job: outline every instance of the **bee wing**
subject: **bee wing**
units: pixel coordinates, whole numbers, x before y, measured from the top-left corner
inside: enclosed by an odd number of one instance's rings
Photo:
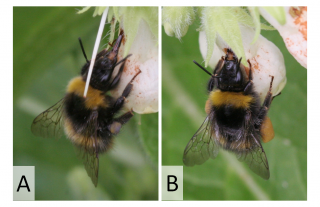
[[[243,162],[247,163],[250,169],[255,173],[261,177],[266,180],[268,180],[270,176],[269,167],[266,155],[264,150],[260,142],[258,142],[253,136],[254,141],[252,142],[256,143],[249,149],[245,151],[240,152],[236,152],[238,160],[242,162]]]
[[[78,147],[79,152],[78,156],[82,159],[84,165],[87,173],[90,178],[95,186],[96,188],[98,181],[99,163],[99,159],[98,154],[95,148],[89,148],[91,149],[84,147]]]
[[[209,116],[211,115],[208,115],[198,130],[193,136],[187,145],[184,152],[183,161],[186,166],[189,166],[200,165],[210,158],[214,159],[217,155],[219,151],[219,147],[215,144],[214,137],[214,132],[212,129],[212,124],[210,121]]]
[[[31,128],[32,133],[36,136],[47,138],[56,137],[61,137],[62,133],[63,117],[63,112],[64,98],[51,107],[37,116],[33,121]]]
[[[88,175],[91,179],[94,185],[97,186],[98,181],[99,163],[99,156],[97,146],[97,141],[98,119],[98,114],[94,112],[93,112],[86,128],[86,134],[85,134],[81,144],[76,146],[78,150],[78,155],[82,160]]]

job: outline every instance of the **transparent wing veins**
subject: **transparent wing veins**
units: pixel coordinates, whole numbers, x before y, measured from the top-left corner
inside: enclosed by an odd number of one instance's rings
[[[99,163],[99,156],[97,147],[98,147],[97,139],[98,121],[98,114],[94,112],[91,115],[90,122],[88,122],[88,125],[86,129],[86,134],[85,134],[81,144],[76,146],[78,150],[78,157],[82,160],[88,175],[91,179],[94,185],[97,186],[98,181]]]
[[[61,137],[62,133],[63,117],[63,112],[64,98],[58,102],[54,105],[45,111],[39,114],[33,121],[31,128],[32,133],[36,136],[47,138],[57,138]]]
[[[264,150],[260,142],[259,143],[256,139],[252,134],[251,136],[254,140],[253,142],[255,143],[251,148],[245,151],[240,152],[236,152],[237,157],[239,161],[244,162],[247,164],[252,171],[264,179],[268,180],[270,176],[269,167],[266,155]]]
[[[210,158],[214,159],[217,156],[219,149],[218,145],[215,144],[214,137],[214,132],[212,128],[212,123],[210,122],[209,115],[208,115],[198,130],[193,136],[187,145],[184,152],[183,161],[186,166],[200,165]]]

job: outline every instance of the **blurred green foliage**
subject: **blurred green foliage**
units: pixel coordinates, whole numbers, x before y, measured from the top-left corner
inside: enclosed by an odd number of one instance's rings
[[[82,66],[85,62],[78,40],[81,36],[87,54],[90,59],[100,21],[99,17],[92,18],[93,9],[81,15],[76,14],[77,10],[82,8],[64,7],[13,7],[13,64],[14,68],[13,75],[13,162],[13,166],[35,166],[35,183],[36,191],[35,196],[36,200],[82,200],[91,199],[98,200],[102,199],[131,200],[158,200],[158,114],[137,115],[125,125],[120,133],[116,138],[113,149],[100,157],[100,166],[98,188],[94,187],[83,166],[82,161],[78,159],[71,143],[65,138],[57,140],[35,137],[31,132],[30,127],[33,120],[37,115],[57,102],[64,96],[65,87],[70,79],[78,75]],[[107,44],[107,37],[101,41],[101,48]],[[106,25],[104,36],[108,30],[108,25]]]
[[[299,200],[307,200],[307,70],[296,61],[287,50],[282,38],[277,31],[262,31],[262,35],[279,47],[284,56],[287,72],[287,83],[281,95],[274,100],[268,115],[271,119],[275,130],[275,137],[271,142],[263,144],[270,166],[270,179],[265,181],[251,171],[244,163],[238,162],[235,155],[221,150],[215,160],[210,159],[201,166],[184,167],[184,200],[191,200]],[[204,110],[205,102],[207,98],[206,87],[209,76],[199,69],[192,61],[202,62],[199,46],[199,34],[196,30],[200,24],[198,19],[190,28],[187,34],[180,40],[168,36],[162,31],[162,161],[162,165],[183,165],[182,159],[184,150],[188,142],[207,116]]]

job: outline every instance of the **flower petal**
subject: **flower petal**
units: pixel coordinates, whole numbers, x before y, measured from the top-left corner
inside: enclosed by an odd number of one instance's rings
[[[286,19],[286,23],[283,25],[279,24],[277,20],[275,19],[267,12],[264,9],[260,8],[260,12],[263,17],[278,30],[284,41],[286,45],[288,50],[294,57],[303,67],[307,68],[307,7],[285,7]]]
[[[137,113],[142,114],[149,113],[153,113],[158,111],[158,45],[156,37],[152,33],[147,23],[142,18],[138,28],[137,34],[132,44],[130,49],[129,54],[133,54],[127,60],[120,82],[117,88],[111,92],[114,97],[120,97],[124,89],[131,80],[132,78],[140,69],[141,73],[137,76],[133,82],[133,87],[129,97],[126,100],[125,108],[129,110],[132,109]],[[118,56],[118,60],[121,60],[124,56],[124,49],[127,43],[124,37]],[[113,74],[115,77],[115,75],[119,69],[120,65],[118,65]],[[126,31],[124,30],[125,37],[126,37]]]

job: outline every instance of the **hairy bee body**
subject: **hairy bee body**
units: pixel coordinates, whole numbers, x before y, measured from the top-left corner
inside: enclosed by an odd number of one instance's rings
[[[205,108],[211,110],[206,112],[209,116],[210,122],[214,125],[215,136],[218,142],[217,143],[223,148],[227,150],[239,152],[248,149],[250,149],[252,145],[252,141],[246,141],[243,137],[247,136],[248,131],[252,132],[254,137],[260,137],[259,130],[255,130],[254,123],[258,123],[259,119],[257,115],[260,109],[261,104],[258,97],[257,93],[253,91],[246,95],[241,92],[236,92],[222,91],[218,89],[211,92],[209,96],[208,103],[210,106]],[[248,110],[252,111],[251,112],[251,116],[249,120],[246,116]]]
[[[270,119],[266,116],[273,97],[271,92],[273,79],[275,77],[271,76],[270,88],[263,103],[260,102],[260,98],[253,85],[251,67],[249,70],[249,75],[246,74],[245,69],[234,53],[230,49],[226,49],[226,56],[221,58],[212,74],[194,61],[198,66],[206,72],[211,75],[207,88],[209,95],[205,108],[207,115],[206,119],[191,139],[187,145],[184,152],[183,161],[186,166],[200,165],[210,158],[214,159],[217,155],[220,147],[236,154],[238,159],[247,163],[252,171],[265,179],[269,179],[270,175],[268,161],[264,150],[261,144],[261,140],[265,142],[270,141],[274,135],[273,128]]]
[[[64,109],[64,129],[67,136],[76,146],[87,147],[88,149],[93,148],[93,143],[87,141],[88,134],[95,135],[97,152],[102,153],[111,147],[113,134],[114,136],[119,131],[109,131],[111,130],[107,127],[112,124],[113,118],[110,107],[112,107],[115,101],[111,96],[105,95],[102,91],[95,89],[90,86],[87,95],[84,99],[83,95],[85,84],[82,77],[76,77],[70,81],[67,89],[67,93],[65,97]],[[88,127],[88,123],[91,123],[92,117],[98,115],[96,122],[97,128],[97,132],[91,131],[92,129]]]
[[[99,154],[106,152],[112,145],[113,137],[118,134],[122,126],[133,117],[133,111],[131,110],[118,116],[118,114],[125,104],[125,99],[129,96],[133,86],[132,82],[141,71],[136,74],[126,86],[120,97],[113,97],[107,94],[108,91],[116,88],[119,84],[126,60],[130,55],[118,61],[118,53],[122,40],[123,34],[120,34],[113,48],[109,51],[105,49],[98,53],[94,65],[92,75],[87,94],[84,98],[84,92],[90,63],[89,59],[84,65],[81,70],[81,76],[73,78],[68,85],[65,97],[53,106],[43,112],[35,118],[32,124],[31,129],[34,135],[42,137],[58,137],[62,135],[63,129],[68,139],[80,150],[79,156],[83,161],[88,174],[95,186],[97,186],[99,165]],[[112,75],[116,65],[120,65],[119,71],[113,77]],[[86,56],[81,42],[80,42],[85,58]]]

